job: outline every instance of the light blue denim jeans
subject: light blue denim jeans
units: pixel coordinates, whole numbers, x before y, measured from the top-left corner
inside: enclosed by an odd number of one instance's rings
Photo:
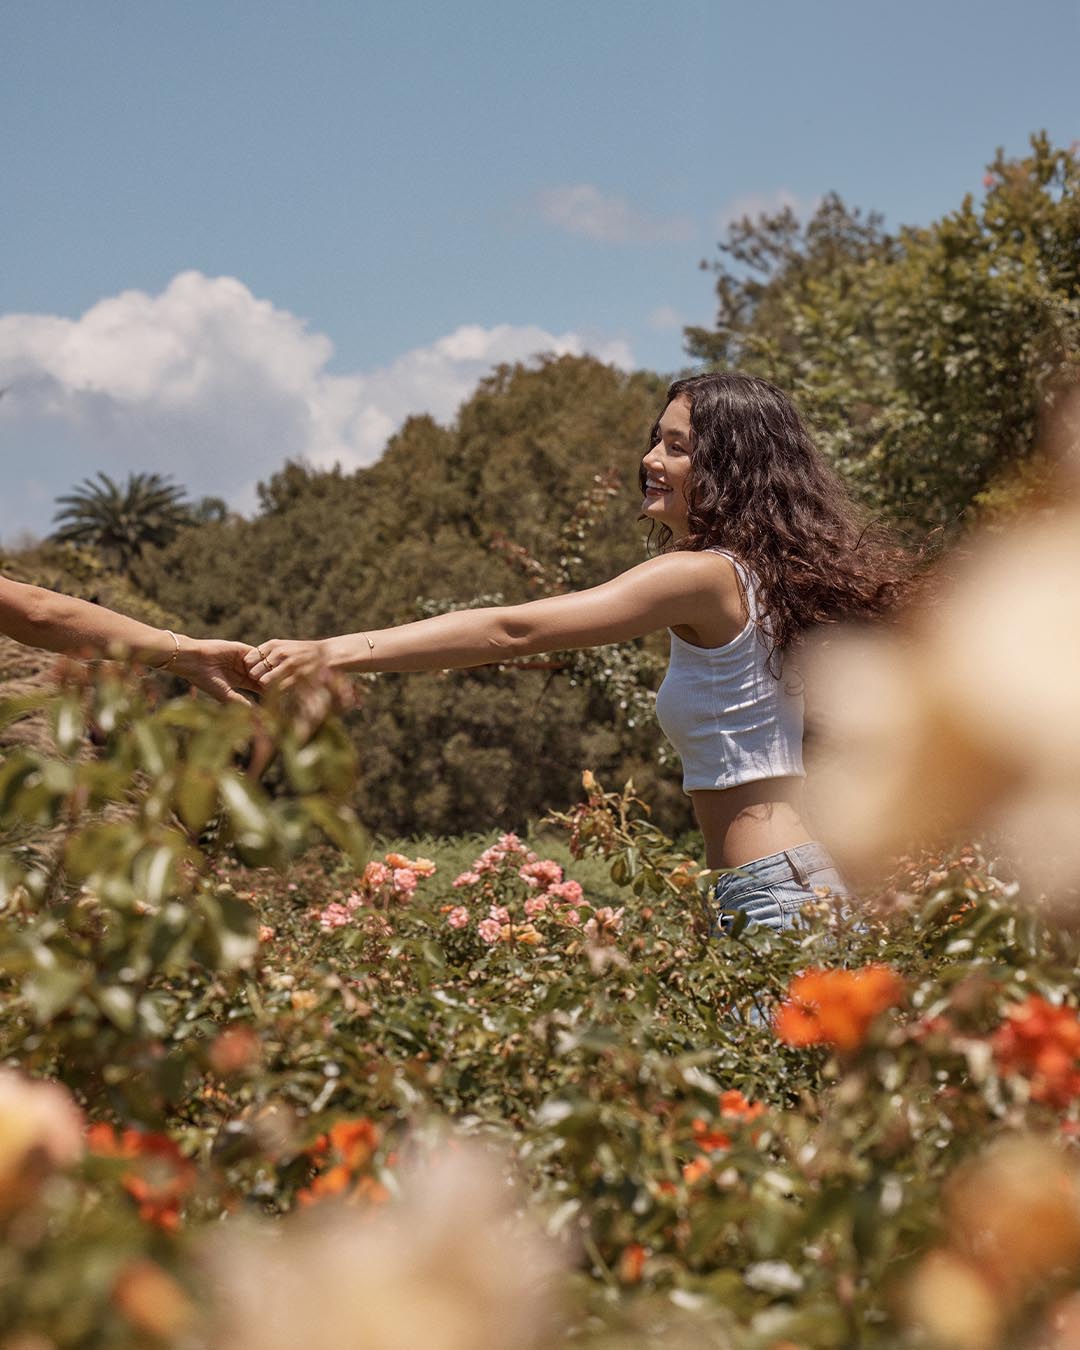
[[[752,861],[718,879],[714,892],[713,905],[714,912],[710,917],[714,937],[729,933],[737,912],[745,913],[750,921],[777,931],[793,927],[798,923],[802,906],[818,898],[814,888],[827,887],[832,895],[850,898],[851,892],[828,852],[819,842],[808,843]]]

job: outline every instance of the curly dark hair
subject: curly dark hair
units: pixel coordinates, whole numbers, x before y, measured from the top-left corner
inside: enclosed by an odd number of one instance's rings
[[[764,379],[735,372],[718,372],[676,381],[669,386],[665,406],[681,396],[690,400],[691,464],[685,490],[688,506],[688,534],[676,541],[667,525],[659,526],[659,550],[701,550],[715,545],[728,549],[753,571],[767,629],[758,627],[770,645],[769,665],[778,676],[784,652],[812,626],[848,620],[876,620],[896,611],[912,592],[924,551],[909,549],[892,528],[868,518],[813,442],[794,404],[780,389]],[[659,437],[659,417],[650,434],[650,449]],[[642,464],[639,474],[643,494],[647,472]]]

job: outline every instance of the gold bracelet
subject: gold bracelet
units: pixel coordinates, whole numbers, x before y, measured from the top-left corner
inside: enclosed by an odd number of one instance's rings
[[[180,648],[178,639],[175,633],[170,630],[163,630],[172,638],[174,645],[174,650],[165,662],[151,668],[161,670],[168,669],[176,659],[180,652]]]
[[[370,651],[374,651],[375,644],[365,631],[362,635],[368,643],[369,649]]]

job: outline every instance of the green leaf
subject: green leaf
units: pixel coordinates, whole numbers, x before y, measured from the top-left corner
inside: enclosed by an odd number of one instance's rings
[[[136,1018],[136,1002],[131,990],[121,985],[113,985],[95,988],[91,993],[97,1005],[109,1020],[122,1032],[129,1033],[134,1030]]]
[[[343,805],[334,805],[320,797],[310,796],[303,799],[303,807],[314,824],[335,844],[344,852],[348,854],[353,865],[360,871],[365,867],[371,855],[372,841],[370,834],[362,825],[351,808]]]
[[[38,968],[23,984],[23,994],[32,1008],[35,1018],[39,1025],[44,1025],[69,1007],[86,985],[87,976],[81,971],[57,966],[45,969]]]
[[[187,828],[196,835],[202,832],[214,814],[217,804],[217,784],[213,773],[197,759],[186,763],[180,775],[174,794],[177,813]]]
[[[74,756],[81,747],[85,734],[85,726],[81,704],[77,698],[67,695],[56,700],[51,707],[50,716],[54,739],[58,750],[63,756]]]

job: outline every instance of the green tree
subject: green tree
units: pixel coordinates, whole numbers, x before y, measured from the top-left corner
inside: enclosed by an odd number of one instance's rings
[[[959,208],[928,226],[887,232],[879,216],[860,214],[830,195],[804,226],[789,211],[732,225],[715,265],[718,312],[714,329],[687,329],[687,350],[712,364],[737,364],[790,390],[813,421],[821,444],[870,507],[926,525],[956,523],[980,492],[1032,454],[1041,406],[1077,377],[1080,355],[1080,158],[1037,135],[1027,157],[1008,161],[1000,151],[988,170],[983,198],[965,197]]]
[[[183,487],[156,473],[130,474],[123,487],[103,472],[98,472],[97,481],[87,479],[70,493],[57,499],[59,509],[53,517],[58,526],[52,537],[56,541],[88,545],[100,551],[112,567],[126,575],[130,573],[148,545],[168,545],[182,527],[192,523],[193,517]]]

